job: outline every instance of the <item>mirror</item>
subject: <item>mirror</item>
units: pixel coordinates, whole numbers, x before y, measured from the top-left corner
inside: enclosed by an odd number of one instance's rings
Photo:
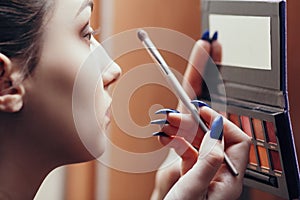
[[[218,30],[219,36],[218,40],[222,44],[223,50],[223,57],[222,64],[229,66],[246,68],[266,70],[271,70],[271,37],[270,24],[271,18],[266,16],[249,16],[231,15],[209,14],[209,25],[211,34]]]

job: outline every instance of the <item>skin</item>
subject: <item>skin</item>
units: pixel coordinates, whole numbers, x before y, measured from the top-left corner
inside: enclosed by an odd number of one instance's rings
[[[0,100],[1,143],[0,148],[1,161],[0,166],[0,195],[14,199],[32,199],[46,175],[56,167],[67,164],[89,161],[102,154],[104,150],[102,134],[98,134],[99,130],[87,130],[84,137],[88,138],[94,148],[93,155],[86,149],[77,133],[72,113],[72,97],[73,87],[77,72],[94,48],[99,45],[91,36],[91,29],[89,25],[92,10],[90,5],[84,0],[55,0],[55,7],[45,28],[43,47],[40,62],[31,76],[20,83],[21,67],[17,59],[9,59],[4,55],[0,53],[0,61],[4,62],[5,77],[13,82],[14,89],[9,92],[1,93]],[[105,130],[109,122],[109,110],[111,99],[106,89],[120,76],[121,71],[118,65],[114,63],[106,65],[112,61],[102,49],[100,57],[101,62],[92,64],[96,72],[101,70],[102,74],[96,89],[95,96],[86,96],[85,88],[91,87],[88,76],[84,77],[86,81],[79,92],[82,97],[78,100],[83,106],[88,98],[95,98],[95,107],[100,129]],[[83,120],[92,117],[82,109],[81,114]]]
[[[92,31],[89,24],[92,9],[91,2],[84,0],[54,0],[55,6],[48,19],[44,30],[41,58],[35,70],[31,76],[20,82],[22,66],[17,58],[10,59],[5,55],[0,53],[1,71],[1,80],[7,80],[12,83],[12,87],[4,81],[0,81],[0,115],[0,158],[0,199],[33,199],[40,185],[49,172],[59,166],[74,163],[90,161],[104,152],[103,134],[109,123],[109,114],[111,99],[106,89],[120,76],[121,70],[107,55],[101,46],[91,36]],[[232,189],[241,188],[242,175],[246,162],[250,139],[232,124],[225,120],[224,127],[225,142],[218,142],[211,155],[198,159],[201,154],[193,149],[192,144],[199,147],[204,135],[201,131],[197,131],[197,140],[191,141],[187,138],[174,136],[174,147],[183,159],[182,165],[176,166],[158,174],[157,183],[154,195],[158,195],[159,199],[167,194],[166,198],[175,199],[193,199],[208,196],[213,199],[217,199],[221,197],[236,197],[239,190],[235,191]],[[73,87],[75,83],[77,74],[91,53],[97,46],[99,59],[89,63],[94,69],[81,80],[78,92],[79,109],[81,118],[78,123],[85,125],[83,138],[79,136],[74,121],[72,109],[73,98]],[[188,128],[192,119],[187,116],[170,114],[167,119],[172,123],[163,131],[172,136],[179,129],[178,122],[184,122]],[[223,162],[223,148],[241,172],[239,178],[232,178]],[[191,82],[198,95],[202,91],[198,89],[202,81],[189,65],[185,78]],[[97,117],[98,125],[95,129],[88,124],[92,116],[85,108],[89,99],[95,99],[95,113]],[[194,51],[191,58],[192,63],[197,63],[202,70],[205,62],[202,62],[204,54]],[[209,123],[217,114],[210,109],[204,107],[200,115]],[[97,86],[90,81],[90,76],[101,71]],[[165,146],[169,141],[165,138],[159,138]],[[82,141],[87,141],[93,152],[84,145]],[[196,44],[196,50],[203,45],[201,41]],[[89,94],[89,88],[95,89],[93,95]],[[181,149],[189,149],[186,153],[182,154]],[[226,187],[226,182],[230,182],[230,188]]]

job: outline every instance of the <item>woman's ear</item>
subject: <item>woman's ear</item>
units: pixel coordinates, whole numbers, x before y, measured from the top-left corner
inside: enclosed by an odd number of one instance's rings
[[[25,92],[24,88],[21,82],[20,81],[21,74],[20,70],[15,70],[13,69],[11,60],[6,56],[4,54],[0,53],[0,112],[9,112],[11,113],[20,111],[23,106],[23,99]]]

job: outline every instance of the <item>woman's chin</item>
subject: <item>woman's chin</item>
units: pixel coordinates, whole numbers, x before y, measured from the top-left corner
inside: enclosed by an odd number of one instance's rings
[[[104,122],[104,131],[107,132],[111,123],[111,121],[110,117],[107,117],[106,115]]]

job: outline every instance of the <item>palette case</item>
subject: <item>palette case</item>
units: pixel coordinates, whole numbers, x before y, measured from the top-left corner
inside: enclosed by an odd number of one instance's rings
[[[258,189],[281,197],[290,199],[299,198],[299,174],[298,165],[289,112],[289,106],[287,88],[286,38],[286,2],[281,0],[272,0],[266,1],[248,0],[244,1],[240,0],[202,0],[202,30],[208,30],[213,34],[219,23],[214,23],[212,20],[224,18],[225,22],[227,18],[237,21],[249,18],[249,25],[257,20],[267,23],[269,28],[265,37],[268,38],[267,48],[259,48],[256,50],[265,49],[270,52],[266,54],[270,58],[259,66],[250,66],[249,62],[241,66],[236,62],[230,62],[230,59],[223,63],[218,64],[218,77],[213,71],[215,64],[210,60],[203,76],[206,84],[204,84],[201,99],[209,103],[212,107],[238,126],[247,134],[252,138],[252,142],[249,155],[249,160],[244,178],[244,185]],[[242,27],[237,27],[226,30],[226,25],[219,27],[219,38],[221,39],[223,33],[223,29],[228,32],[224,35],[233,36],[230,38],[223,38],[223,41],[228,40],[238,40],[234,35],[236,30]],[[239,35],[238,37],[247,40],[247,36],[243,37]],[[251,57],[251,53],[248,52],[246,56]],[[223,49],[225,55],[227,49]],[[232,59],[235,60],[234,54]]]

